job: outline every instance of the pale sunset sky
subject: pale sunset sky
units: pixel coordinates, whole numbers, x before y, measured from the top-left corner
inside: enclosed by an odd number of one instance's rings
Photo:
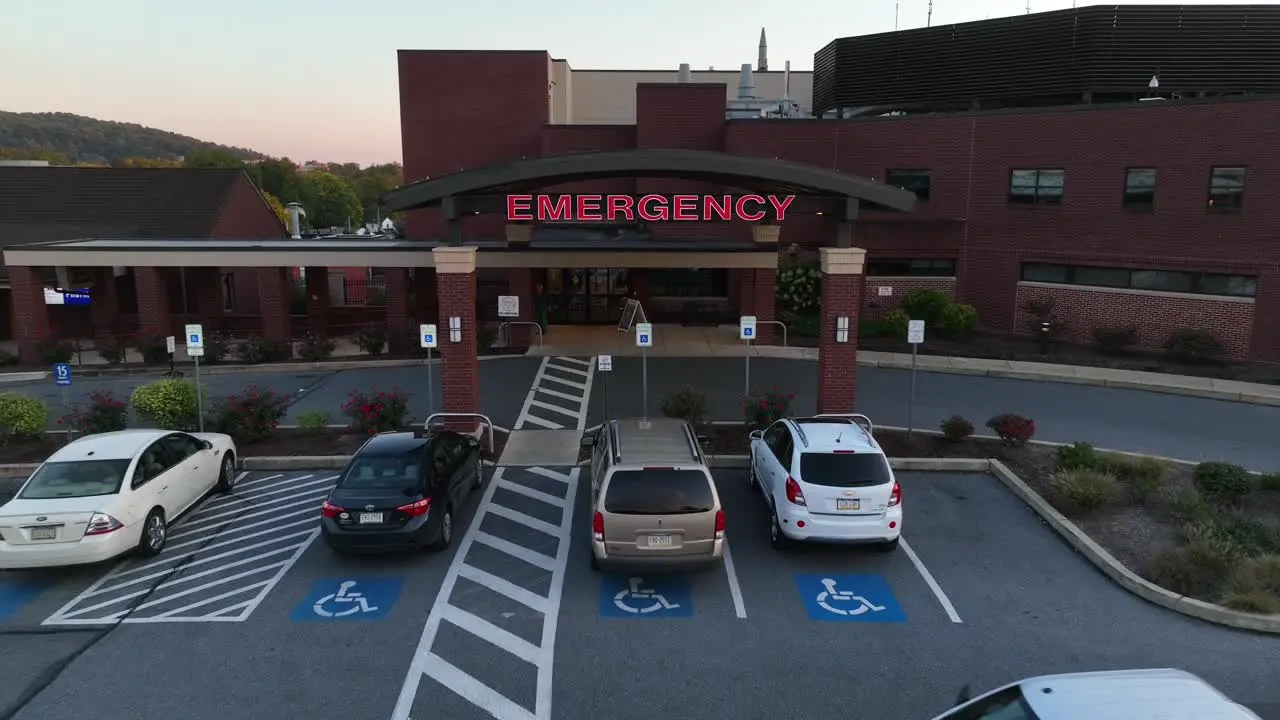
[[[103,119],[132,122],[293,159],[368,163],[400,160],[396,49],[544,49],[578,69],[672,69],[686,61],[696,68],[732,68],[755,60],[759,30],[767,28],[770,66],[811,70],[813,53],[834,38],[891,31],[896,21],[901,29],[925,26],[928,0],[807,0],[785,3],[762,0],[644,0],[543,0],[534,3],[511,0],[221,0],[210,2],[161,0],[2,0],[0,14],[0,110],[69,112]],[[934,26],[1026,13],[1027,0],[934,0]],[[1032,12],[1071,8],[1072,1],[1031,0]],[[1183,4],[1231,4],[1207,0]]]

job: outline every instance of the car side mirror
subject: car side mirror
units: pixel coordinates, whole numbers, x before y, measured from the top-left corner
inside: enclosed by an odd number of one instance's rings
[[[759,430],[749,432],[749,438],[755,440],[763,440],[763,432]]]
[[[210,450],[213,448],[213,444],[207,440],[202,440],[202,446],[204,450]]]
[[[593,433],[592,435],[585,435],[581,437],[580,442],[580,446],[583,448],[593,448],[596,443],[596,437]]]

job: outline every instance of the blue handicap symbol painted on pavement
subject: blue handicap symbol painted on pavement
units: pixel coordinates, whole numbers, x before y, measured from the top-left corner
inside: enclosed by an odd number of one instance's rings
[[[24,606],[36,598],[48,587],[48,583],[23,579],[25,580],[0,580],[0,620],[3,620],[15,614]]]
[[[866,574],[798,574],[794,577],[802,600],[812,619],[836,621],[883,622],[905,622],[907,618],[897,601],[888,583],[880,575]]]
[[[675,575],[662,575],[649,578],[634,576],[605,576],[602,580],[600,595],[600,615],[606,617],[690,617],[693,611],[691,586],[687,577]]]
[[[386,617],[402,591],[403,579],[396,577],[364,577],[360,578],[331,578],[317,581],[305,599],[296,607],[291,616],[291,620],[356,620],[379,619]]]

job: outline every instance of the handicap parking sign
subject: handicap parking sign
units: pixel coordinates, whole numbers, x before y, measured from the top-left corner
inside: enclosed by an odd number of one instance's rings
[[[600,615],[606,617],[688,617],[692,615],[692,594],[690,582],[687,577],[675,575],[662,575],[653,577],[623,576],[607,576],[602,579],[600,595]]]
[[[906,622],[906,615],[897,602],[889,585],[881,576],[870,574],[797,574],[795,578],[798,591],[811,618],[815,620],[873,622]]]
[[[385,618],[401,593],[403,580],[397,577],[364,577],[360,578],[331,578],[317,581],[308,594],[292,613],[291,620],[364,620]]]
[[[70,364],[61,362],[53,364],[53,374],[56,386],[70,386],[72,383],[72,373]]]

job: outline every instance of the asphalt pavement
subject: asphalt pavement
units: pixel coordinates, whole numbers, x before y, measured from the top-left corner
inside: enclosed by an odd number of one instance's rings
[[[587,478],[576,468],[502,468],[458,514],[464,524],[450,552],[343,558],[315,540],[313,519],[332,472],[252,473],[241,479],[236,498],[213,497],[174,527],[174,545],[152,561],[43,573],[0,573],[0,718],[54,720],[72,706],[83,719],[260,717],[575,720],[666,716],[928,718],[947,707],[965,682],[983,689],[1035,674],[1129,667],[1177,666],[1201,675],[1266,718],[1280,718],[1280,689],[1273,684],[1277,638],[1221,628],[1152,606],[1114,586],[997,482],[983,475],[903,474],[906,542],[895,552],[817,547],[781,552],[768,547],[767,513],[739,470],[716,473],[727,514],[731,566],[701,574],[642,577],[634,594],[628,577],[602,576],[589,569]],[[134,599],[109,606],[125,582],[145,578],[128,588]],[[94,625],[66,624],[76,616]]]

